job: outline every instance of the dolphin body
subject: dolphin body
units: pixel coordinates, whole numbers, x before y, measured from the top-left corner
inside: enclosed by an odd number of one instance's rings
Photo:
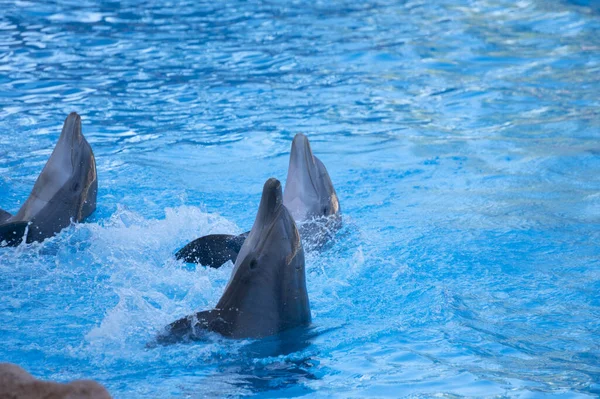
[[[319,249],[330,240],[341,226],[341,218],[339,201],[329,175],[325,166],[312,152],[308,138],[299,132],[294,138],[292,144],[286,184],[283,196],[283,203],[296,222],[306,250],[314,250]],[[244,233],[240,235],[213,234],[201,237],[189,243],[176,253],[176,258],[192,263],[199,263],[216,269],[229,260],[235,261],[248,234]]]
[[[253,226],[242,245],[229,281],[222,296],[214,309],[197,313],[178,320],[166,327],[166,331],[157,337],[157,342],[163,344],[186,340],[200,339],[208,332],[215,332],[229,338],[262,338],[295,328],[308,325],[311,321],[310,309],[305,279],[305,264],[304,253],[298,230],[290,213],[283,204],[281,185],[277,179],[271,178],[265,183],[259,209]]]
[[[71,221],[80,222],[93,213],[96,207],[97,189],[97,177],[95,159],[91,147],[82,134],[81,117],[73,111],[65,120],[60,137],[50,157],[36,181],[30,195],[15,216],[5,211],[0,209],[0,245],[16,246],[24,241],[28,243],[45,240],[70,225]]]

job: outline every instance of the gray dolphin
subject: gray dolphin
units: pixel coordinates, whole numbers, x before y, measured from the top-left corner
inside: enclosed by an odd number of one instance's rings
[[[308,138],[299,132],[294,138],[292,144],[286,184],[283,196],[283,202],[297,223],[306,250],[315,250],[320,248],[329,241],[341,226],[341,211],[338,198],[330,177],[324,164],[313,154]],[[217,268],[230,259],[235,262],[237,256],[248,233],[244,233],[237,236],[232,235],[218,234],[203,236],[189,243],[176,253],[176,258],[192,263],[196,262],[208,266]]]
[[[97,179],[95,159],[91,147],[82,134],[81,119],[77,113],[73,112],[65,120],[61,134],[54,150],[35,183],[31,193],[16,215],[12,216],[6,211],[0,210],[0,244],[15,246],[20,244],[25,237],[25,242],[42,241],[54,235],[73,222],[80,222],[89,216],[96,209],[97,185]]]
[[[330,239],[341,226],[340,205],[335,189],[325,166],[313,153],[308,138],[300,133],[295,136],[292,145],[285,189],[283,199],[284,204],[296,221],[304,244],[309,249],[317,249]]]
[[[166,331],[157,338],[158,343],[168,343],[188,339],[198,339],[203,337],[207,331],[216,332],[224,336],[234,338],[260,338],[270,336],[297,327],[309,325],[311,319],[308,296],[306,288],[304,251],[296,225],[288,210],[283,206],[281,184],[277,179],[271,178],[265,183],[258,212],[252,228],[240,249],[233,272],[222,296],[213,310],[200,312],[178,320],[166,327]]]

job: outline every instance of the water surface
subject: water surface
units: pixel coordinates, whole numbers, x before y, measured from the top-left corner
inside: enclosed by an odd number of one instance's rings
[[[15,213],[29,193],[59,135],[63,119],[73,110],[82,114],[84,133],[95,150],[99,179],[98,209],[90,222],[76,226],[41,244],[0,249],[0,360],[18,363],[38,377],[62,381],[90,377],[105,385],[116,398],[159,397],[446,397],[585,398],[600,395],[600,7],[597,1],[522,0],[384,1],[171,2],[62,0],[50,2],[0,0],[0,207]],[[307,254],[307,280],[314,326],[295,343],[213,340],[205,343],[146,348],[160,327],[188,313],[215,306],[233,266],[211,271],[175,261],[171,255],[187,241],[207,233],[247,231],[253,221],[264,181],[272,176],[285,180],[291,139],[298,131],[309,135],[314,151],[327,166],[342,204],[345,227],[326,252]]]

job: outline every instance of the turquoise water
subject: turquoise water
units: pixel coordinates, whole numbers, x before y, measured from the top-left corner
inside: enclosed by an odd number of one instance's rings
[[[98,210],[88,223],[74,226],[42,244],[0,249],[0,361],[16,362],[38,377],[62,381],[90,377],[105,385],[115,398],[168,397],[446,397],[583,398],[600,396],[600,3],[596,1],[524,0],[313,2],[171,2],[61,0],[54,2],[0,0],[0,207],[15,213],[29,193],[56,140],[68,111],[82,114],[84,133],[95,150],[99,180]],[[308,335],[295,340],[235,341],[219,339],[201,343],[152,348],[145,347],[163,325],[192,312],[215,306],[233,267],[211,270],[174,261],[172,254],[190,239],[209,233],[246,231],[253,221],[264,181],[271,176],[285,180],[291,138],[299,131],[308,135],[315,153],[327,166],[341,202],[345,227],[325,252],[307,254],[307,281],[314,325]]]

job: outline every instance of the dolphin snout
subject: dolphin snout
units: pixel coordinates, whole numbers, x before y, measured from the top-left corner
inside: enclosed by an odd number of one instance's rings
[[[81,119],[80,115],[75,112],[71,112],[66,118],[63,126],[62,135],[64,135],[66,139],[72,142],[73,144],[81,142],[83,137],[82,134],[81,123]]]
[[[293,141],[293,145],[300,145],[305,146],[309,145],[309,142],[307,137],[302,133],[297,133],[294,138]]]
[[[298,133],[294,138],[292,144],[290,158],[290,166],[294,165],[295,168],[306,169],[309,173],[314,166],[314,162],[313,155],[311,148],[310,143],[307,137],[303,133]]]
[[[292,156],[296,156],[302,158],[312,154],[309,140],[304,134],[300,133],[295,135],[292,144],[292,148],[291,150]]]
[[[272,191],[276,191],[277,189],[281,188],[281,184],[279,180],[273,177],[271,177],[265,182],[264,186],[264,190]]]
[[[275,211],[275,209],[283,203],[282,187],[280,181],[275,178],[269,178],[265,183],[263,189],[263,194],[261,199],[261,203],[259,209],[259,213],[266,215],[270,214]]]

